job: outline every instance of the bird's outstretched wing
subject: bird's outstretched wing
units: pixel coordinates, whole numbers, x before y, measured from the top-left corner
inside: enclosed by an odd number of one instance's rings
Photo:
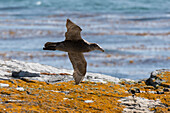
[[[77,25],[71,21],[72,20],[67,19],[66,24],[67,32],[65,34],[66,39],[64,40],[82,40],[81,35],[81,33],[82,29]]]
[[[68,52],[69,58],[73,66],[74,70],[73,76],[76,84],[79,84],[84,77],[86,73],[87,62],[86,61],[84,57],[83,53],[72,52]]]

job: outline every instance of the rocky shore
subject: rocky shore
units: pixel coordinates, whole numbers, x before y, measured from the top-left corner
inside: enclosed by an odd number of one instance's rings
[[[86,112],[113,112],[136,113],[141,113],[166,112],[170,111],[170,69],[166,69],[158,70],[152,72],[150,78],[144,80],[140,80],[136,81],[127,79],[121,79],[109,76],[96,73],[87,73],[85,78],[83,82],[79,85],[74,85],[72,74],[72,70],[60,69],[51,66],[43,65],[36,63],[30,63],[21,61],[13,60],[0,60],[0,112],[64,112],[79,112],[77,113]]]

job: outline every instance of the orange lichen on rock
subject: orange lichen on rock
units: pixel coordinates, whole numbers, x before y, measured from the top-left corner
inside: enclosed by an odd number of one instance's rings
[[[55,73],[41,73],[39,74],[46,75],[58,75]]]
[[[136,96],[149,99],[154,100],[159,100],[163,103],[164,107],[162,105],[160,108],[160,106],[152,108],[149,110],[153,110],[157,113],[165,113],[169,111],[170,109],[170,86],[169,88],[170,80],[170,72],[162,72],[162,73],[157,75],[157,79],[158,78],[163,81],[164,79],[164,82],[160,83],[162,84],[156,86],[156,87],[146,85],[144,81],[145,80],[143,80],[138,83],[131,83],[131,84],[127,82],[123,81],[122,80],[121,84],[126,86],[126,88],[131,89],[131,88],[135,88],[140,90],[140,93],[135,93],[135,97]]]
[[[70,75],[72,74],[66,73],[59,73],[59,75]]]
[[[0,112],[38,112],[36,113],[43,112],[69,112],[69,113],[93,112],[120,113],[125,107],[119,100],[123,97],[127,97],[133,95],[128,91],[129,89],[140,90],[140,93],[135,93],[135,96],[141,97],[149,99],[155,100],[159,99],[166,107],[159,106],[149,109],[157,112],[168,112],[170,104],[170,91],[162,91],[166,88],[168,90],[170,89],[166,87],[162,86],[154,87],[146,85],[144,80],[139,82],[126,81],[122,81],[119,85],[111,82],[103,83],[96,83],[87,81],[83,82],[76,86],[73,81],[56,83],[55,84],[51,84],[34,80],[27,81],[23,79],[12,79],[10,80],[0,80],[0,83],[10,85],[7,87],[0,86]],[[166,72],[160,75],[162,79],[165,78],[167,82],[165,83],[169,83],[169,72]],[[163,93],[157,93],[155,92],[165,92]]]
[[[162,73],[157,75],[157,77],[161,79],[166,81],[166,83],[170,83],[170,72],[162,72]]]
[[[9,87],[0,88],[0,112],[25,112],[29,111],[36,112],[65,112],[63,111],[72,112],[99,112],[103,111],[110,112],[120,112],[123,110],[123,106],[117,101],[122,97],[124,97],[129,95],[130,94],[126,93],[124,88],[117,84],[111,83],[104,84],[102,83],[84,82],[79,85],[74,85],[74,81],[52,84],[48,84],[44,82],[35,81],[31,82],[27,82],[19,79],[14,80],[14,79],[10,80],[1,80],[0,83],[9,84]],[[17,87],[20,87],[24,88],[24,91],[17,90]],[[88,102],[87,100],[91,100],[93,102]]]

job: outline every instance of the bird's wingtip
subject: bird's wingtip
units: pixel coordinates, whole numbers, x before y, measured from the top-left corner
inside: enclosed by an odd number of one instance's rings
[[[68,17],[66,21],[69,22],[71,21]]]

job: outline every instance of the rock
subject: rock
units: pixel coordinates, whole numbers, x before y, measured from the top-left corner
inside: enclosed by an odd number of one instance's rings
[[[69,98],[63,98],[63,100],[67,100]]]
[[[140,89],[136,87],[132,88],[131,87],[128,91],[128,92],[133,94],[134,96],[135,94],[136,93],[140,93]]]
[[[69,94],[71,92],[69,91],[60,91],[48,90],[50,91],[60,93]],[[48,91],[47,89],[46,91]]]
[[[93,79],[89,81],[93,82],[97,82],[96,83],[100,82],[103,83],[107,83],[107,81],[105,81],[102,79]]]
[[[0,87],[9,87],[9,84],[0,83]]]
[[[164,87],[170,88],[170,83],[162,82],[160,85]]]
[[[156,87],[162,85],[162,86],[165,85],[168,87],[170,87],[170,85],[164,84],[163,83],[167,81],[158,76],[160,74],[164,72],[170,72],[170,69],[161,69],[159,70],[158,70],[151,72],[150,78],[149,78],[145,81],[146,85],[150,85]]]
[[[51,66],[45,65],[44,65],[36,63],[32,63],[15,60],[0,60],[0,78],[3,79],[9,80],[13,77],[22,79],[23,77],[27,79],[32,80],[44,81],[48,83],[65,82],[72,80],[73,80],[73,78],[71,74],[73,72],[72,70],[60,69]],[[101,82],[106,83],[106,81],[115,82],[115,83],[119,83],[121,79],[114,77],[97,73],[91,73],[87,72],[85,77],[84,80],[85,81],[90,81],[88,80],[95,82]],[[45,73],[47,74],[49,75],[45,75]]]
[[[22,87],[17,87],[16,90],[20,91],[24,91],[26,90]]]
[[[158,95],[159,94],[164,94],[164,92],[156,91]]]
[[[156,87],[157,84],[153,81],[156,81],[151,78],[149,78],[145,81],[146,83],[146,85],[151,85],[155,87]]]
[[[161,69],[159,70],[158,70],[151,72],[151,74],[150,78],[157,78],[157,75],[162,73],[163,72],[170,72],[170,69]]]
[[[147,89],[156,89],[152,86],[145,86],[142,88]]]
[[[35,81],[22,77],[23,78],[19,78],[22,80],[28,83],[35,83]]]
[[[131,96],[127,97],[125,97],[119,100],[121,103],[121,104],[125,106],[127,108],[124,108],[123,113],[153,113],[153,111],[150,111],[149,108],[152,108],[158,106],[162,106],[161,102],[158,100],[151,100],[139,97],[137,97],[135,96],[134,98]]]
[[[169,89],[168,88],[164,88],[163,91],[165,92],[169,92]]]
[[[92,76],[87,76],[87,79],[92,79]]]
[[[18,78],[23,77],[40,77],[40,74],[36,73],[32,73],[27,71],[24,71],[20,70],[19,72],[13,71],[12,73],[12,77]]]
[[[95,101],[90,100],[86,100],[83,102],[88,103],[93,103]]]

